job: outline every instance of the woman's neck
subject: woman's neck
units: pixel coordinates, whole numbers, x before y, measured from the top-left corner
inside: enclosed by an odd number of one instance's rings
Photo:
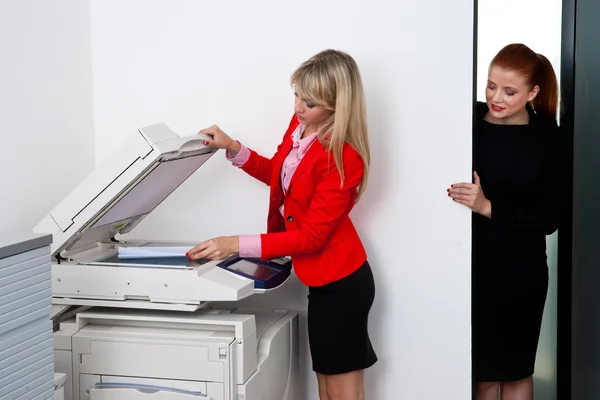
[[[302,138],[308,137],[309,136],[317,132],[318,128],[317,126],[313,125],[307,125],[303,133]]]
[[[513,115],[506,118],[495,118],[491,116],[489,112],[485,115],[484,120],[488,122],[493,124],[504,125],[525,125],[529,123],[529,111],[525,108],[523,110]]]

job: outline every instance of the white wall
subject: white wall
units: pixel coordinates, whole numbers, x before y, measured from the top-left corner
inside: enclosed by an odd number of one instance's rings
[[[293,4],[274,0],[225,2],[93,0],[91,5],[94,84],[94,108],[97,158],[98,162],[129,133],[144,125],[163,121],[181,134],[191,134],[214,123],[263,154],[272,155],[292,114],[293,97],[288,78],[298,64],[323,48],[337,48],[351,52],[361,67],[366,88],[373,163],[369,189],[353,216],[367,248],[375,274],[377,293],[369,328],[380,360],[367,374],[367,399],[467,399],[470,395],[470,213],[449,201],[445,190],[452,182],[471,179],[472,40],[473,0],[401,2],[393,0],[324,2],[311,0]],[[217,235],[260,232],[264,231],[268,189],[228,165],[221,153],[209,162],[135,230],[132,237],[200,241]],[[252,300],[256,304],[306,311],[306,289],[295,280],[275,294]],[[305,325],[302,319],[303,355],[302,399],[318,399],[306,346]]]
[[[492,59],[501,48],[510,43],[524,43],[533,50],[546,56],[552,64],[557,75],[560,76],[562,0],[530,0],[526,1],[514,0],[495,1],[491,0],[478,0],[478,12],[477,63],[478,67],[477,78],[477,96],[480,101],[485,101],[485,90],[489,64]],[[499,30],[503,33],[498,34]]]
[[[489,64],[495,55],[501,48],[510,43],[524,43],[535,51],[544,54],[552,64],[558,77],[560,76],[562,0],[508,0],[500,2],[492,0],[478,0],[478,16],[477,97],[479,101],[485,101],[485,90]],[[545,400],[556,400],[557,362],[556,358],[557,334],[557,233],[547,238],[547,249],[550,281],[539,344],[534,378],[536,399]],[[540,14],[543,9],[544,15]]]
[[[49,2],[41,0],[9,0],[0,2],[0,47],[2,54],[0,65],[0,137],[2,153],[0,160],[0,231],[29,230],[69,191],[81,181],[93,167],[94,160],[93,145],[91,58],[89,27],[89,1],[65,0]]]

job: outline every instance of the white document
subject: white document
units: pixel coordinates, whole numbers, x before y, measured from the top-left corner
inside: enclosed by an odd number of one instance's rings
[[[118,252],[118,258],[122,259],[145,258],[159,258],[182,257],[186,257],[186,253],[190,250],[190,247],[119,247]]]

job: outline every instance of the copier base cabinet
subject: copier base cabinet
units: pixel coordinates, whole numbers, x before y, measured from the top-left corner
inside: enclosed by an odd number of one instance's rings
[[[204,309],[193,313],[185,312],[110,309],[93,309],[79,312],[74,319],[64,322],[55,334],[55,371],[67,374],[64,400],[296,400],[296,386],[299,363],[298,336],[298,316],[295,312],[235,308],[231,310],[223,309]]]

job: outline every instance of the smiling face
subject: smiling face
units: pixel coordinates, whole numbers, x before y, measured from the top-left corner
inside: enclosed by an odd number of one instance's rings
[[[532,87],[528,82],[526,77],[513,70],[509,70],[496,66],[492,66],[489,71],[486,92],[486,100],[489,111],[485,119],[489,122],[500,124],[523,124],[528,123],[529,117],[526,108],[526,104],[537,96],[539,90],[539,86]]]

